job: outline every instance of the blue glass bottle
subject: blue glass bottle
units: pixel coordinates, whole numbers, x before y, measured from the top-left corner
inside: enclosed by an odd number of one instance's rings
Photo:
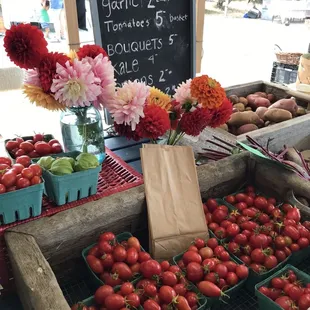
[[[61,129],[64,146],[66,152],[73,151],[77,151],[89,153],[96,155],[100,164],[103,162],[106,156],[105,151],[104,134],[101,115],[97,109],[92,106],[87,107],[73,107],[68,109],[62,113],[60,119]]]

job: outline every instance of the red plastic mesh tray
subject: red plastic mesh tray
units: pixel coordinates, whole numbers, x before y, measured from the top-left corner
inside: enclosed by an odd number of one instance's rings
[[[10,265],[4,241],[4,233],[7,229],[44,217],[51,216],[57,213],[79,206],[88,202],[97,200],[115,193],[117,193],[131,188],[143,184],[143,180],[142,175],[137,172],[111,151],[106,148],[106,158],[102,165],[102,169],[99,175],[98,190],[96,194],[61,206],[56,206],[53,202],[48,201],[47,197],[43,197],[42,214],[39,216],[30,218],[26,220],[18,221],[11,224],[4,225],[0,225],[0,293],[5,294],[8,290],[10,291],[13,283]],[[3,291],[1,291],[1,286],[3,287]]]

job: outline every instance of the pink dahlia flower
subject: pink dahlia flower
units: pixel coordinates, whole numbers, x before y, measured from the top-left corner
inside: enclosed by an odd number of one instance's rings
[[[136,130],[136,125],[140,122],[140,117],[144,117],[143,109],[147,98],[150,92],[149,88],[146,84],[139,82],[135,81],[133,82],[129,81],[125,82],[123,86],[117,90],[115,99],[114,99],[112,104],[108,107],[109,111],[117,124],[121,124],[130,125],[132,130]]]
[[[41,83],[40,82],[38,69],[29,69],[31,70],[27,70],[26,73],[24,81],[25,84],[34,86],[41,87]]]
[[[99,84],[101,88],[101,93],[98,97],[98,99],[93,102],[94,107],[101,110],[101,107],[107,107],[115,97],[115,89],[116,85],[114,75],[114,68],[110,60],[102,54],[100,54],[94,58],[87,57],[82,60],[83,63],[88,63],[92,66],[92,70],[95,76],[95,77],[99,79]]]
[[[100,80],[96,78],[92,70],[92,66],[88,63],[84,63],[76,59],[75,58],[71,65],[69,61],[63,66],[57,63],[56,70],[56,76],[51,87],[51,91],[55,94],[55,99],[64,104],[68,107],[77,107],[90,106],[92,101],[98,100],[96,99],[101,93]]]
[[[192,79],[188,79],[186,82],[182,82],[178,87],[175,92],[174,96],[174,99],[182,105],[186,103],[188,103],[195,104],[197,100],[191,96],[191,87],[190,89]]]

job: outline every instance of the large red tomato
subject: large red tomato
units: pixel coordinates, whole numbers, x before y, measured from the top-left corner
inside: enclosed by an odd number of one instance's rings
[[[128,265],[122,262],[116,262],[113,266],[111,271],[112,271],[113,274],[118,274],[119,278],[123,280],[123,281],[127,281],[131,279],[133,276],[132,272]]]
[[[213,213],[212,216],[212,220],[217,223],[220,224],[227,216],[227,212],[223,211],[225,210],[220,209],[216,209]]]
[[[140,270],[142,274],[145,278],[150,279],[155,275],[160,275],[162,270],[161,271],[161,266],[157,261],[153,260],[150,260],[143,262],[140,267]]]
[[[192,251],[188,251],[183,254],[183,260],[186,267],[190,262],[196,262],[200,264],[202,261],[202,257],[196,252]]]
[[[289,225],[284,227],[283,234],[290,237],[291,239],[295,241],[299,239],[300,238],[300,234],[297,228],[291,225]]]
[[[107,296],[114,294],[114,291],[112,287],[108,285],[104,285],[100,287],[99,287],[95,293],[94,297],[97,304],[98,303],[99,305],[103,305],[105,300]]]
[[[250,245],[254,248],[263,248],[263,249],[267,247],[268,245],[268,239],[266,235],[262,234],[253,234],[250,238]]]
[[[186,270],[187,279],[190,281],[195,283],[198,282],[202,280],[204,275],[202,266],[198,263],[194,262],[192,262],[188,264]]]

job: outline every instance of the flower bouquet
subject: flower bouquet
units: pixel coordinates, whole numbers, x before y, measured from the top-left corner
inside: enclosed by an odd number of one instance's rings
[[[225,91],[218,82],[206,75],[203,76],[194,78],[180,84],[172,98],[168,95],[153,87],[151,88],[142,83],[135,81],[134,82],[128,81],[120,88],[116,90],[115,98],[111,102],[107,108],[114,119],[114,126],[117,133],[126,137],[137,141],[143,138],[149,138],[153,143],[157,143],[158,139],[166,134],[166,143],[169,145],[176,145],[184,135],[197,136],[208,126],[215,128],[225,124],[229,119],[232,112],[232,104],[226,97]]]
[[[101,116],[98,110],[109,105],[115,94],[115,88],[114,69],[104,49],[96,45],[86,45],[80,48],[77,53],[72,51],[67,55],[55,52],[49,52],[42,32],[37,28],[28,24],[21,24],[7,29],[4,40],[4,47],[11,61],[21,68],[26,69],[26,74],[23,91],[32,103],[52,111],[58,110],[63,111],[61,119],[62,133],[66,151],[76,151],[90,152],[99,156],[98,160],[103,161],[104,147],[103,130]]]

